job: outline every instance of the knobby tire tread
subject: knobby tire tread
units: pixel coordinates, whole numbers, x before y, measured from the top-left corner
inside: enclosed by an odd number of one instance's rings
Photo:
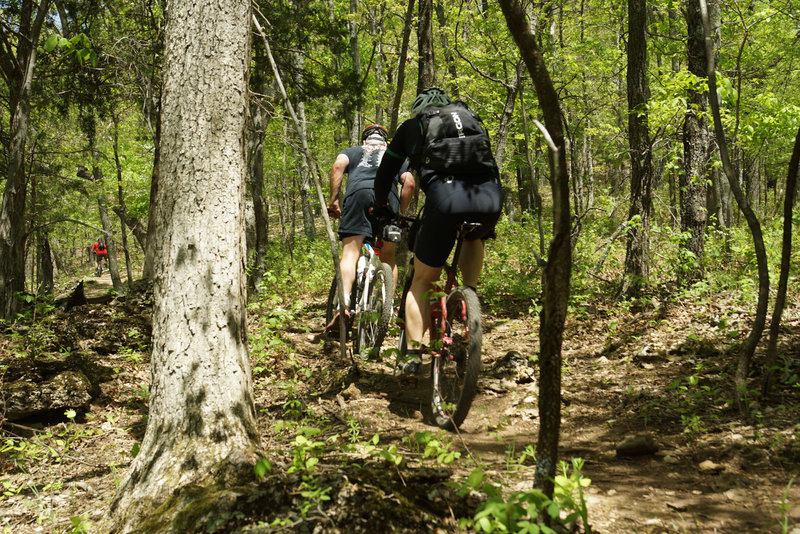
[[[465,302],[466,308],[467,324],[469,328],[469,340],[465,347],[454,344],[451,350],[456,351],[462,350],[466,360],[463,366],[463,383],[460,388],[460,393],[452,411],[444,414],[441,406],[437,405],[437,392],[432,390],[431,395],[431,406],[434,419],[437,425],[447,430],[454,430],[462,424],[468,413],[477,390],[477,382],[481,364],[480,362],[482,347],[482,330],[480,304],[477,295],[473,289],[464,286],[455,288],[446,299],[447,319],[449,325],[462,322],[461,315],[461,302]],[[448,376],[452,374],[456,366],[454,362],[445,362],[438,358],[433,358],[431,370],[433,376],[435,366],[439,366],[441,376]],[[448,328],[448,334],[452,334],[452,328]]]
[[[391,267],[386,263],[381,263],[376,270],[368,288],[368,301],[367,318],[358,320],[357,334],[354,338],[354,354],[360,354],[363,349],[377,348],[376,354],[369,355],[377,357],[389,327],[392,314],[393,300],[393,277]],[[370,339],[371,332],[375,334],[374,339]]]

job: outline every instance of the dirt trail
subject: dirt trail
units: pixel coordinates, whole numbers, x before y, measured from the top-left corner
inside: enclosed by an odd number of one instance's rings
[[[696,321],[716,312],[707,305],[684,304],[641,314],[612,317],[600,309],[580,320],[570,319],[564,343],[562,461],[577,457],[585,460],[583,474],[592,480],[587,492],[590,524],[599,533],[701,533],[780,532],[779,519],[800,527],[800,488],[793,484],[782,512],[783,494],[800,464],[800,388],[786,388],[768,402],[754,406],[759,416],[750,424],[742,424],[737,412],[724,403],[733,396],[729,380],[737,354],[727,344],[714,342],[716,331]],[[453,444],[465,455],[472,455],[514,490],[526,489],[534,478],[532,465],[509,472],[509,461],[538,440],[537,382],[526,380],[530,373],[508,373],[508,355],[532,356],[538,352],[538,325],[532,316],[485,317],[483,366],[479,395]],[[425,417],[429,379],[415,380],[393,377],[385,364],[365,364],[345,394],[346,410],[366,428],[401,436],[420,431],[438,431]],[[650,434],[659,449],[654,453],[631,457],[617,456],[616,448],[627,436]],[[338,359],[338,342],[319,354],[320,338],[296,335],[298,355]],[[800,345],[800,323],[796,309],[786,315],[784,348],[797,358]],[[734,316],[730,325],[747,332]],[[383,349],[391,347],[394,340],[388,338]],[[428,377],[426,364],[420,377]]]
[[[583,475],[592,480],[587,492],[590,523],[596,533],[741,533],[782,532],[778,520],[800,526],[800,489],[793,485],[782,513],[784,490],[800,464],[800,388],[785,385],[770,399],[753,403],[754,420],[744,423],[725,401],[732,397],[730,378],[735,360],[732,332],[746,333],[747,310],[737,311],[733,302],[676,304],[633,315],[588,304],[582,317],[571,317],[564,341],[562,459],[584,458]],[[66,419],[24,423],[69,441],[69,450],[56,457],[43,453],[18,465],[10,455],[0,455],[0,478],[11,494],[0,500],[0,529],[7,525],[14,532],[66,531],[71,516],[83,515],[90,521],[98,521],[131,460],[130,452],[144,434],[149,378],[149,360],[144,339],[151,296],[131,295],[122,302],[81,306],[55,321],[52,327],[79,338],[68,342],[114,370],[114,379],[102,385],[102,393],[74,425]],[[341,363],[338,344],[322,337],[322,298],[312,297],[288,325],[272,335],[268,361],[254,360],[256,406],[265,449],[276,458],[290,450],[294,433],[279,426],[294,399],[310,411],[331,420],[338,433],[357,431],[363,441],[379,433],[381,446],[394,445],[412,455],[404,441],[417,432],[439,433],[426,417],[428,393],[427,364],[417,380],[395,377],[386,363]],[[534,316],[509,310],[504,316],[484,316],[484,352],[479,394],[459,434],[450,434],[452,448],[473,459],[509,490],[529,489],[533,476],[531,461],[518,462],[527,446],[536,444],[538,428],[536,368],[517,365],[538,352],[538,325]],[[800,308],[795,304],[786,314],[781,350],[787,363],[781,375],[787,384],[800,375]],[[636,457],[617,457],[616,446],[628,435],[649,433],[659,451]],[[105,292],[111,287],[107,272],[102,278],[86,278],[87,291]],[[257,313],[251,315],[252,346],[266,338]],[[461,460],[447,466],[456,471],[453,481],[468,474],[476,463]],[[10,354],[15,342],[0,336],[0,360]],[[400,477],[389,491],[403,492],[408,479]],[[724,332],[719,328],[722,309],[726,317]],[[396,340],[387,338],[384,349],[392,347]]]

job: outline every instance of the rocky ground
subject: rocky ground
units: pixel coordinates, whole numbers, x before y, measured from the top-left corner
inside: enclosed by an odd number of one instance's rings
[[[800,532],[800,490],[792,482],[800,464],[800,309],[795,305],[786,312],[781,342],[781,386],[766,400],[751,392],[751,416],[744,419],[730,403],[737,342],[746,335],[751,309],[731,296],[720,295],[690,302],[655,301],[646,311],[627,312],[609,303],[584,303],[570,318],[564,342],[562,459],[583,458],[582,476],[592,480],[585,490],[591,531],[610,533],[691,533]],[[481,498],[477,493],[460,499],[447,482],[462,482],[477,466],[507,494],[531,488],[534,467],[526,449],[537,442],[537,370],[527,364],[538,350],[538,324],[535,316],[508,303],[503,314],[484,316],[484,353],[479,395],[459,433],[440,433],[427,414],[428,375],[413,379],[395,377],[387,362],[341,361],[338,343],[322,336],[323,295],[311,295],[287,320],[274,310],[253,310],[251,324],[256,402],[264,445],[274,469],[240,503],[238,516],[204,527],[201,531],[310,532],[459,532],[459,517],[472,517]],[[104,370],[91,402],[66,418],[62,410],[11,421],[0,418],[3,443],[0,454],[0,528],[2,532],[90,532],[101,518],[144,433],[149,379],[147,344],[151,299],[145,292],[105,304],[88,304],[55,314],[38,329],[0,331],[0,383],[5,391],[20,376],[19,365],[35,353],[61,359],[75,353],[88,357]],[[298,458],[298,434],[322,444],[313,480],[290,470]],[[436,440],[439,461],[428,457],[420,440]],[[330,444],[346,442],[352,446],[335,448]],[[306,431],[315,422],[320,434]]]

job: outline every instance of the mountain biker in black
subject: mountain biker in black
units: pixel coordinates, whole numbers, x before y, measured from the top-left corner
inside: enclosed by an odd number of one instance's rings
[[[340,266],[344,290],[345,312],[349,316],[349,293],[356,276],[356,266],[364,238],[371,238],[375,236],[375,220],[367,214],[368,208],[372,206],[374,201],[374,181],[377,170],[386,150],[388,134],[383,125],[371,124],[362,131],[362,145],[349,147],[340,152],[333,164],[330,176],[330,200],[327,206],[328,213],[333,218],[341,218],[339,229],[339,237],[343,244]],[[397,214],[402,213],[410,202],[415,185],[414,178],[405,165],[397,167],[387,184],[387,201],[392,213]],[[384,242],[381,252],[381,259],[392,267],[394,280],[398,279],[395,261],[395,243]],[[346,193],[341,208],[338,202],[344,173],[348,174]],[[335,329],[338,324],[338,312],[325,329]],[[397,184],[401,185],[399,193]]]
[[[414,273],[410,293],[413,297],[406,300],[405,326],[409,349],[405,362],[400,362],[399,369],[406,373],[416,373],[421,363],[422,339],[428,325],[423,319],[431,314],[427,294],[440,277],[441,271],[455,243],[459,225],[464,221],[484,223],[478,229],[467,234],[459,260],[464,285],[475,288],[483,265],[484,239],[495,237],[494,229],[500,215],[502,204],[502,195],[497,168],[487,146],[489,163],[487,170],[469,174],[431,169],[422,158],[426,143],[423,113],[432,108],[439,108],[450,104],[450,99],[441,89],[433,87],[422,91],[414,101],[411,111],[414,116],[400,125],[386,151],[375,180],[376,215],[383,215],[386,209],[392,178],[407,157],[420,178],[420,186],[427,196],[420,225],[414,246]]]

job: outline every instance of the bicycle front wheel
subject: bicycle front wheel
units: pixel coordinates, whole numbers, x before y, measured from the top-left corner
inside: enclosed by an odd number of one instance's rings
[[[381,263],[373,274],[367,294],[367,307],[357,318],[357,334],[354,340],[354,354],[360,354],[364,357],[377,357],[388,329],[392,314],[393,298],[393,277],[391,267],[385,263]]]
[[[477,384],[482,346],[482,334],[480,304],[476,292],[469,287],[458,287],[452,291],[446,300],[447,322],[445,335],[452,338],[452,345],[439,356],[434,356],[432,360],[432,412],[437,425],[448,430],[454,430],[462,424],[468,413],[477,390]]]

